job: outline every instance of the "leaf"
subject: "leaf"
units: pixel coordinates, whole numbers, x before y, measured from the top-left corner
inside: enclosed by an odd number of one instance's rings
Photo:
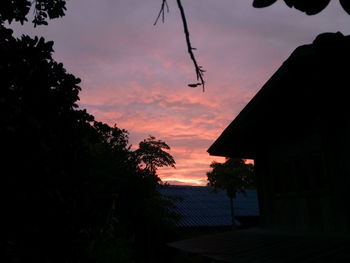
[[[203,84],[199,83],[194,83],[192,84],[188,84],[189,87],[194,88]]]
[[[349,0],[339,0],[340,3],[342,7],[347,13],[348,14],[350,15],[350,4]]]
[[[258,8],[262,8],[267,7],[275,3],[278,0],[254,0],[253,3],[253,7]]]
[[[320,12],[329,4],[330,0],[307,0],[309,1],[301,0],[284,0],[287,6],[296,8],[297,9],[300,11],[304,12],[308,15],[312,15],[316,14]]]

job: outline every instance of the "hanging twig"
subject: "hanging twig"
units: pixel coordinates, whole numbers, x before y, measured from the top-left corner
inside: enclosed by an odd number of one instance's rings
[[[203,93],[204,91],[204,74],[205,70],[200,66],[199,67],[196,59],[193,53],[193,50],[197,50],[196,49],[192,47],[190,39],[190,34],[188,30],[187,22],[185,12],[182,5],[181,0],[176,0],[177,2],[177,4],[180,10],[182,21],[184,26],[184,30],[186,38],[187,48],[188,53],[189,53],[194,65],[196,71],[197,79],[201,83],[191,84],[187,85],[191,87],[195,87],[201,85],[202,85],[203,89]]]
[[[189,84],[190,87],[195,87],[202,84],[203,92],[205,91],[205,87],[204,74],[205,70],[200,66],[199,66],[193,53],[193,49],[194,51],[196,49],[192,47],[190,40],[188,27],[186,18],[184,10],[182,5],[181,0],[177,0],[177,3],[180,10],[181,16],[183,22],[184,32],[185,34],[188,51],[188,52],[195,67],[195,68],[197,79],[200,83],[193,84]]]
[[[201,85],[203,89],[203,93],[205,91],[205,87],[204,74],[205,70],[200,66],[199,66],[193,53],[193,50],[197,50],[196,49],[192,47],[190,40],[189,32],[186,18],[183,6],[182,5],[181,0],[177,0],[177,4],[180,10],[181,16],[183,23],[184,30],[188,52],[193,63],[194,64],[196,73],[197,81],[201,81],[198,83],[188,84],[188,86],[194,88]],[[164,24],[165,15],[165,11],[169,13],[169,7],[167,1],[168,0],[162,0],[162,4],[160,10],[156,19],[154,23],[155,26],[160,18],[161,17],[162,17],[162,21]]]
[[[165,18],[165,6],[166,8],[167,13],[169,13],[169,7],[167,3],[167,0],[162,0],[162,3],[161,8],[155,21],[153,25],[156,25],[160,17],[162,17],[162,21],[164,24]]]

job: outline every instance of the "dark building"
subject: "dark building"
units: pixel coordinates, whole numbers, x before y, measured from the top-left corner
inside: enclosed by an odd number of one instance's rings
[[[242,263],[253,262],[266,263],[298,262],[309,263],[350,262],[350,116],[348,91],[350,87],[350,37],[337,33],[326,33],[318,36],[312,44],[298,47],[239,114],[207,151],[212,155],[239,158],[254,159],[258,188],[259,209],[262,228],[256,228],[234,231],[187,240],[178,241],[170,245],[175,248],[200,257],[205,262],[227,262]]]
[[[337,33],[326,33],[318,36],[312,44],[298,47],[239,114],[207,151],[212,155],[239,158],[254,159],[258,184],[258,192],[261,220],[264,227],[283,230],[306,232],[350,232],[350,207],[349,203],[350,189],[350,135],[349,96],[347,92],[350,90],[350,37]]]

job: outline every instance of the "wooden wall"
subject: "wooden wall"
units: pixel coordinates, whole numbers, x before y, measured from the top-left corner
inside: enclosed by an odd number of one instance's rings
[[[255,160],[258,185],[259,202],[262,223],[265,227],[291,231],[314,232],[350,232],[350,166],[349,151],[350,147],[349,122],[345,121],[340,127],[327,129],[323,132],[297,138],[283,139],[261,151]]]

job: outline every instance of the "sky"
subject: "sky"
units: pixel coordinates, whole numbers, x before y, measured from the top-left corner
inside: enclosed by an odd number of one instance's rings
[[[279,1],[269,8],[256,9],[251,6],[252,0],[182,0],[187,17],[191,40],[198,63],[205,69],[206,89],[203,93],[201,87],[189,88],[187,84],[197,82],[193,66],[188,54],[180,14],[175,0],[168,0],[170,11],[165,18],[165,23],[159,21],[157,25],[153,25],[163,0],[70,0],[67,5],[66,17],[50,21],[48,26],[34,27],[29,24],[22,26],[16,24],[12,25],[17,35],[26,34],[43,36],[48,40],[54,40],[54,58],[65,65],[67,71],[82,79],[79,107],[84,108],[98,120],[128,130],[131,143],[135,149],[139,142],[151,135],[166,142],[171,148],[170,153],[175,157],[176,169],[168,168],[160,169],[159,174],[162,180],[174,184],[205,185],[207,172],[212,161],[224,162],[223,158],[210,156],[206,151],[215,140],[285,60],[297,46],[311,43],[319,33],[334,32],[350,33],[350,16],[343,11],[338,1],[332,1],[324,11],[314,16],[308,16],[285,5],[283,1]]]

